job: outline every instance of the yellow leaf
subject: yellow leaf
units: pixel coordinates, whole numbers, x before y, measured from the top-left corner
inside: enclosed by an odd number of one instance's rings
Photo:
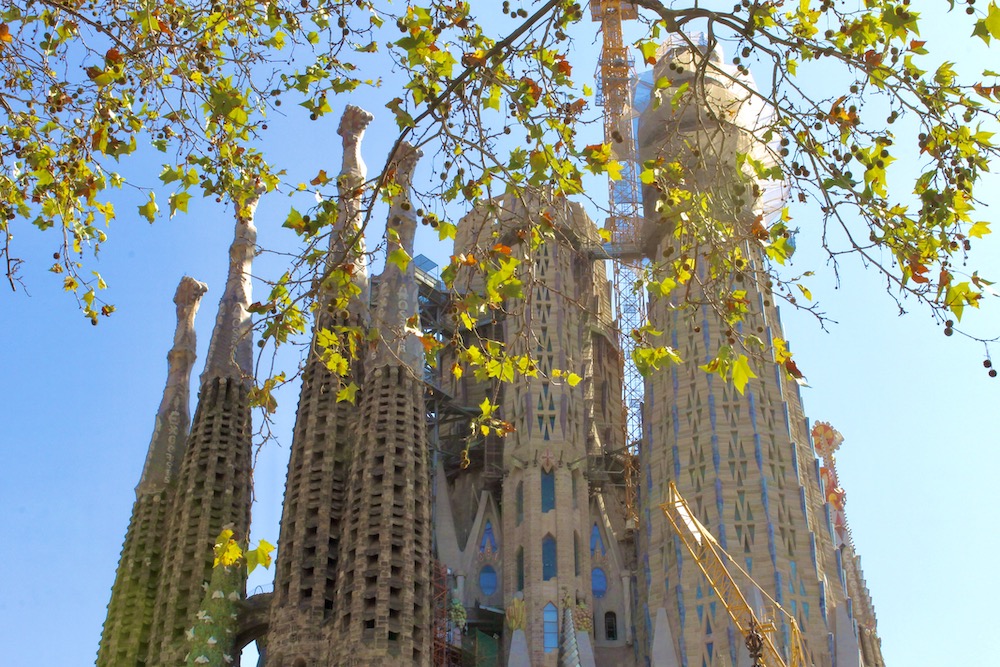
[[[581,381],[582,377],[572,372],[567,375],[567,382],[570,387],[574,387],[578,385]]]
[[[352,382],[340,390],[337,394],[336,398],[337,402],[344,402],[355,403],[356,399],[356,395],[359,388],[357,384]]]
[[[990,233],[989,223],[983,221],[974,223],[967,234],[971,237],[981,238]]]
[[[747,355],[740,355],[733,364],[732,369],[732,377],[733,385],[742,396],[744,392],[749,380],[757,377],[749,365]]]
[[[617,181],[622,179],[622,165],[618,162],[614,160],[610,160],[607,164],[606,167],[609,178],[613,181]]]
[[[478,405],[484,417],[489,418],[495,410],[497,408],[490,401],[488,397],[487,397]]]

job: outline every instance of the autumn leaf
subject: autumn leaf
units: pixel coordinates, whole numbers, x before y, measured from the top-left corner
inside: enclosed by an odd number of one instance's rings
[[[397,247],[390,252],[386,258],[386,262],[395,266],[402,272],[405,272],[411,260],[410,256],[401,248]]]
[[[155,201],[155,194],[151,192],[149,195],[149,199],[145,204],[138,207],[138,213],[151,224],[155,221],[155,217],[159,210],[159,208]]]
[[[748,359],[746,355],[739,355],[732,365],[732,379],[733,385],[740,394],[744,394],[747,385],[749,380],[757,377],[749,365]]]

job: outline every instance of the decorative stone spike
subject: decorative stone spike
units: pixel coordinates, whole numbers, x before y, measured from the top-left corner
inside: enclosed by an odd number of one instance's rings
[[[203,585],[212,575],[212,545],[224,526],[230,526],[237,535],[248,535],[251,503],[252,425],[249,403],[252,363],[251,321],[247,309],[251,299],[250,274],[255,238],[252,215],[256,207],[256,198],[238,208],[235,238],[230,249],[229,277],[220,304],[206,368],[201,377],[199,400],[177,481],[177,492],[171,512],[163,548],[171,556],[164,564],[151,629],[150,652],[147,667],[173,667],[183,663],[188,650],[185,633],[192,625],[203,594]]]
[[[559,648],[559,663],[560,667],[581,667],[579,648],[577,642],[577,633],[575,625],[572,604],[570,600],[564,602],[562,632]]]
[[[335,589],[339,558],[339,547],[344,529],[345,484],[350,462],[357,445],[358,405],[334,400],[339,388],[351,382],[362,383],[361,363],[352,364],[349,376],[338,378],[324,364],[316,348],[303,369],[301,389],[285,489],[268,644],[268,664],[280,667],[302,661],[308,665],[332,664],[323,621],[334,616],[338,602]],[[354,264],[351,278],[362,292],[348,304],[346,313],[321,310],[314,333],[314,344],[319,331],[334,325],[362,324],[367,318],[368,295],[360,223],[361,186],[365,178],[365,167],[360,154],[360,140],[372,115],[358,107],[347,106],[338,131],[344,139],[343,167],[338,182],[340,193],[338,217],[330,244],[328,268]],[[319,293],[321,303],[336,289],[335,285]],[[357,241],[351,246],[352,234],[358,234]]]
[[[174,498],[176,471],[183,452],[190,420],[188,404],[191,371],[196,355],[194,320],[201,298],[208,287],[190,277],[183,277],[174,296],[177,318],[173,347],[168,354],[168,378],[157,416],[141,480],[136,488],[136,498],[121,555],[97,659],[98,667],[138,664],[146,660],[149,643],[149,625],[152,619],[163,560],[163,543],[168,514]]]

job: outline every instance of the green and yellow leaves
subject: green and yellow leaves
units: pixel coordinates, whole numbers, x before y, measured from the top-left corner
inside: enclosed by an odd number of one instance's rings
[[[995,3],[991,1],[988,6],[985,17],[976,21],[972,35],[980,37],[985,43],[989,44],[991,39],[1000,38],[1000,10]]]
[[[632,352],[632,358],[638,372],[643,376],[647,376],[654,371],[659,370],[666,364],[675,364],[680,363],[681,358],[673,348],[666,346],[636,346]]]
[[[139,215],[145,219],[150,223],[153,223],[159,210],[159,207],[155,200],[155,193],[151,192],[148,195],[148,200],[143,204],[138,207]]]
[[[699,366],[700,369],[708,373],[716,374],[725,381],[731,382],[735,389],[741,394],[745,393],[746,387],[750,380],[757,377],[750,366],[748,356],[735,353],[731,346],[726,345],[721,347],[716,355],[709,363]]]
[[[256,548],[244,550],[234,538],[234,531],[225,528],[218,536],[214,548],[214,558],[213,567],[230,567],[235,565],[246,564],[247,572],[251,572],[259,566],[269,568],[272,562],[272,555],[275,550],[274,546],[265,540],[261,540]]]

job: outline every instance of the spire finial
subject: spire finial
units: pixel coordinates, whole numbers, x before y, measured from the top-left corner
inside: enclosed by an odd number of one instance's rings
[[[364,235],[361,225],[361,210],[363,186],[368,172],[360,153],[361,144],[366,128],[374,118],[372,114],[354,105],[347,105],[337,130],[343,141],[342,168],[337,180],[338,194],[338,204],[337,219],[331,230],[325,280],[330,281],[321,286],[321,302],[337,298],[345,284],[341,281],[352,281],[360,292],[350,302],[348,309],[353,319],[368,320],[367,306],[370,300],[370,289],[367,272]],[[349,269],[348,273],[334,272],[339,266]]]
[[[173,479],[181,459],[190,421],[189,406],[191,372],[196,356],[196,336],[194,328],[194,321],[202,297],[207,291],[206,285],[186,275],[181,279],[174,297],[177,321],[172,349],[167,353],[168,375],[163,397],[156,415],[154,429],[141,478],[136,489],[137,495],[160,490]]]
[[[252,374],[252,345],[251,320],[248,310],[251,299],[251,267],[256,248],[256,229],[253,222],[260,193],[259,189],[241,205],[237,205],[237,212],[234,239],[229,250],[230,262],[226,286],[221,299],[204,372],[201,379],[203,384],[215,378],[225,378],[248,380]]]

